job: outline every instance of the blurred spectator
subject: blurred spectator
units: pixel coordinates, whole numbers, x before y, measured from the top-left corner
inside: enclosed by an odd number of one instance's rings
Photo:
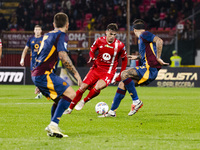
[[[8,23],[6,19],[5,19],[3,14],[1,12],[0,14],[0,31],[5,30],[7,30],[8,26]]]
[[[181,62],[182,58],[179,56],[178,55],[177,51],[175,50],[173,51],[172,52],[173,56],[170,57],[171,65],[169,66],[174,67],[180,67],[181,66]]]
[[[81,51],[78,51],[77,65],[77,67],[82,67],[86,66],[87,63],[84,57],[83,56]]]
[[[18,25],[17,24],[17,17],[15,12],[13,12],[9,19],[9,29],[12,31],[17,30]]]
[[[0,63],[1,63],[2,51],[2,42],[0,38]]]
[[[122,0],[85,0],[64,0],[60,1],[56,0],[35,0],[25,1],[23,0],[20,4],[16,10],[17,18],[17,22],[15,25],[16,19],[14,15],[11,20],[10,18],[9,25],[10,29],[19,29],[32,30],[32,24],[36,22],[40,22],[41,19],[46,27],[51,27],[48,24],[52,22],[52,16],[56,13],[60,11],[64,12],[68,14],[69,18],[74,18],[70,21],[73,25],[72,30],[82,30],[86,29],[85,26],[86,19],[85,14],[89,13],[93,14],[91,19],[87,20],[89,30],[105,30],[105,24],[112,22],[117,22],[120,28],[126,31],[126,20],[127,10],[126,1]],[[144,20],[148,24],[150,28],[156,28],[160,27],[164,28],[169,27],[173,28],[177,23],[184,18],[186,18],[193,7],[196,1],[186,0],[149,0],[130,0],[130,22],[133,22],[136,18],[140,18]],[[78,20],[81,22],[81,26],[77,26],[75,29],[75,24]],[[160,17],[160,13],[161,14],[165,13],[165,17]],[[142,6],[143,10],[139,11]]]

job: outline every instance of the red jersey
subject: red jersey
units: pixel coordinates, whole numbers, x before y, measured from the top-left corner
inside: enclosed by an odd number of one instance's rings
[[[91,53],[94,57],[94,53],[98,50],[98,55],[94,63],[93,67],[98,67],[96,68],[101,70],[100,71],[106,72],[110,74],[110,73],[114,71],[115,73],[116,69],[117,65],[118,65],[118,61],[119,57],[123,58],[127,55],[126,51],[125,46],[122,42],[116,39],[112,43],[108,43],[106,40],[106,36],[105,36],[97,39],[93,44],[90,49],[90,55]]]

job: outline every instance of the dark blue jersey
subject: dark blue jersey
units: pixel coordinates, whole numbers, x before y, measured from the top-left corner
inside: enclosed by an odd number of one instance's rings
[[[43,36],[42,36],[38,38],[37,38],[33,36],[34,37],[30,37],[27,42],[26,46],[28,46],[31,50],[31,60],[30,69],[33,70],[34,68],[35,60],[37,56],[37,53],[39,50],[40,45],[42,41]]]
[[[35,65],[35,69],[32,72],[32,76],[37,76],[54,72],[55,71],[56,71],[58,60],[59,62],[58,53],[60,51],[64,51],[68,52],[67,47],[67,42],[65,42],[66,33],[65,35],[65,33],[60,31],[61,30],[54,30],[47,33],[45,34],[42,41],[38,54]]]
[[[161,68],[161,66],[157,60],[157,54],[156,43],[153,42],[153,38],[154,40],[155,35],[150,32],[146,31],[142,33],[139,37],[138,43],[139,45],[139,52],[141,56],[141,61],[142,65],[149,66],[153,68]]]

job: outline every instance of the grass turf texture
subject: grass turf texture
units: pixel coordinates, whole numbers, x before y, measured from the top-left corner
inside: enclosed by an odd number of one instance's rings
[[[130,149],[169,150],[200,149],[200,113],[199,109],[200,103],[200,88],[166,88],[138,87],[137,89],[140,99],[143,101],[144,105],[136,114],[131,117],[127,115],[130,110],[130,107],[132,102],[130,97],[127,93],[120,106],[117,111],[117,118],[98,118],[94,108],[98,102],[103,101],[107,103],[111,108],[112,100],[117,88],[112,86],[108,87],[101,92],[99,96],[87,103],[81,111],[73,111],[72,114],[62,116],[60,123],[60,128],[70,137],[60,139],[53,137],[48,137],[44,129],[49,124],[50,118],[50,109],[53,101],[47,101],[44,97],[38,100],[34,99],[34,86],[22,86],[0,85],[0,130],[0,149],[4,150],[8,149],[46,149],[51,150],[60,149],[83,149],[91,150],[96,149],[116,149],[123,150]],[[72,87],[77,90],[77,85]]]

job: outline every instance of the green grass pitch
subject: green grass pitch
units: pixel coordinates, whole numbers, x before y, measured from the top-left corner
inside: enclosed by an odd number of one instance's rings
[[[110,86],[103,90],[100,95],[92,100],[84,106],[83,110],[79,111],[74,110],[72,114],[62,116],[60,123],[60,128],[70,137],[61,139],[47,136],[44,130],[50,121],[50,112],[52,101],[49,101],[44,98],[38,100],[34,99],[34,86],[22,86],[0,85],[0,150],[9,150],[13,149],[26,150],[42,149],[47,150],[96,150],[100,149],[113,150],[115,149],[120,150],[186,150],[200,150],[200,88],[168,88],[146,87],[137,87],[138,95],[145,105],[136,114],[130,117],[128,114],[132,102],[130,97],[127,93],[120,106],[117,111],[117,118],[98,118],[94,108],[98,102],[103,101],[107,103],[110,107],[117,88],[117,87]],[[77,85],[72,87],[77,90]],[[86,96],[87,92],[83,95]]]

